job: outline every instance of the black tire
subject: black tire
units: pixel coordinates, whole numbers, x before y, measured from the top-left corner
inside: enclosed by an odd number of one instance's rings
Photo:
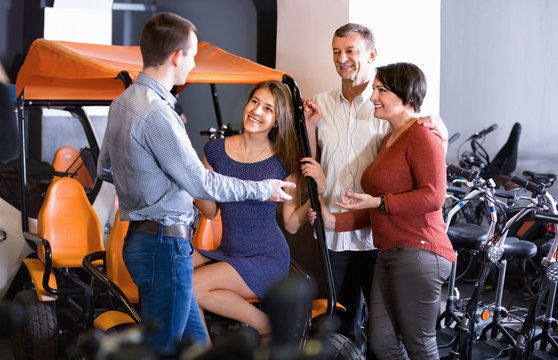
[[[327,341],[331,346],[334,352],[332,359],[339,360],[365,360],[366,358],[354,343],[350,339],[345,336],[337,333],[333,333],[326,336]]]
[[[11,337],[12,349],[15,360],[51,360],[57,358],[58,350],[58,329],[55,304],[54,301],[46,302],[40,302],[34,290],[23,290],[16,295],[13,301],[25,307],[27,315],[22,327],[13,332]]]

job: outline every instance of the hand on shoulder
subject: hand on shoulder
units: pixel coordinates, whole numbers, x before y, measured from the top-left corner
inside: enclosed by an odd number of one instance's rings
[[[433,133],[440,137],[442,141],[447,143],[448,139],[448,131],[441,117],[437,115],[432,115],[430,116],[420,117],[417,122],[422,125],[430,129],[432,133]]]

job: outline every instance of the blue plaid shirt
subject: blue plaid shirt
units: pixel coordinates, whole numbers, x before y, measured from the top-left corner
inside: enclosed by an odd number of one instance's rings
[[[224,176],[205,169],[192,146],[181,120],[173,109],[176,99],[162,84],[144,73],[139,73],[136,82],[113,101],[110,107],[107,126],[100,153],[97,170],[99,178],[114,184],[118,195],[121,220],[128,221],[153,220],[165,225],[178,224],[191,225],[195,214],[192,198],[215,200],[220,202],[250,200],[266,200],[271,196],[272,190],[271,182],[267,180],[261,182],[245,181]]]

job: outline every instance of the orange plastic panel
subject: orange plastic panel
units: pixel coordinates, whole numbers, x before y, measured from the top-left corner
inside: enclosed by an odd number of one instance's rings
[[[52,252],[52,267],[81,267],[84,256],[92,252],[104,250],[101,227],[97,215],[88,200],[83,187],[77,180],[65,177],[54,180],[49,187],[42,207],[38,216],[38,236],[49,241]],[[39,258],[44,262],[44,251],[40,246],[38,252]]]
[[[533,221],[525,221],[516,232],[516,235],[519,239],[520,238],[537,222]]]
[[[111,328],[118,325],[129,324],[135,324],[134,320],[127,314],[123,312],[110,310],[112,311],[107,311],[99,315],[94,321],[94,326],[99,329],[105,332]]]
[[[23,262],[27,269],[30,275],[36,290],[39,301],[53,301],[57,299],[57,296],[50,294],[45,291],[42,283],[43,279],[44,269],[44,263],[37,259],[27,258],[23,260]],[[49,286],[54,289],[57,289],[57,284],[56,279],[52,271],[49,278]]]
[[[78,151],[72,147],[68,146],[65,146],[58,149],[55,154],[53,164],[54,171],[73,173],[77,171],[76,175],[72,177],[82,184],[85,189],[92,189],[92,181],[89,172],[82,162],[82,159]]]
[[[325,299],[316,299],[312,301],[312,318],[314,318],[326,312],[327,308],[327,300]],[[346,311],[346,310],[340,303],[336,303],[336,308],[337,310]]]
[[[125,46],[90,44],[37,39],[32,44],[17,77],[16,84],[17,97],[24,89],[24,98],[30,100],[112,100],[124,91],[124,83],[116,77],[123,70],[134,80],[143,66],[140,50],[138,46]],[[198,46],[198,53],[195,58],[196,66],[186,79],[186,83],[212,83],[253,84],[268,80],[281,80],[284,72],[269,68],[246,59],[229,53],[206,42],[201,42]]]
[[[218,248],[220,244],[222,235],[222,224],[220,215],[220,211],[213,220],[208,219],[202,212],[195,234],[194,235],[192,241],[194,248],[204,250],[214,250]]]
[[[113,227],[107,242],[106,256],[107,276],[110,280],[122,290],[131,303],[139,303],[139,295],[137,286],[133,281],[125,265],[122,255],[122,251],[125,237],[129,226],[129,222],[120,220],[119,211],[117,211],[115,217]]]

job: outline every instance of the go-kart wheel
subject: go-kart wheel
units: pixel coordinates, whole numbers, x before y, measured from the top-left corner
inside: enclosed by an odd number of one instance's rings
[[[13,332],[11,337],[12,349],[16,360],[51,360],[57,358],[58,350],[58,329],[55,304],[54,302],[40,302],[34,290],[23,290],[16,295],[13,301],[18,304],[22,305],[26,310],[27,317],[20,328]]]
[[[326,339],[327,341],[334,351],[334,355],[333,359],[338,360],[365,360],[366,358],[359,349],[355,343],[345,336],[341,334],[337,333],[327,334]]]

